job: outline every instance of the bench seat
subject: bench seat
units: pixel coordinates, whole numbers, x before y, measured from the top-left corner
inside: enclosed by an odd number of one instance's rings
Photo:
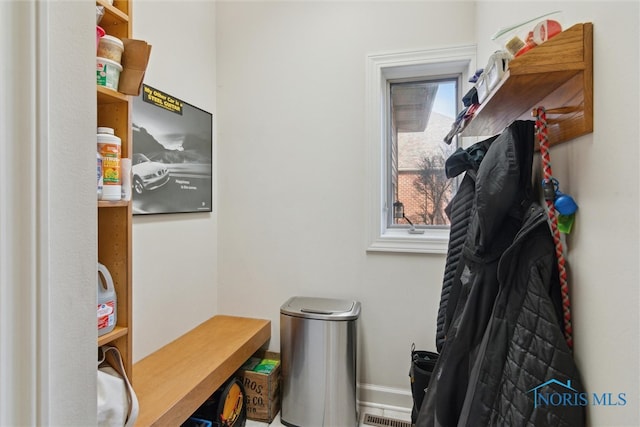
[[[133,386],[138,398],[140,407],[136,426],[178,426],[185,421],[261,347],[267,343],[271,335],[271,326],[269,320],[219,315],[211,318],[185,334],[134,364],[133,369]]]

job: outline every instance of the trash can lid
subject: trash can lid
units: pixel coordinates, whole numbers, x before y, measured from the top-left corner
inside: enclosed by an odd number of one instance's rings
[[[292,297],[283,304],[280,310],[281,314],[312,319],[327,320],[353,320],[358,318],[360,313],[360,304],[358,301],[324,298],[308,297]]]

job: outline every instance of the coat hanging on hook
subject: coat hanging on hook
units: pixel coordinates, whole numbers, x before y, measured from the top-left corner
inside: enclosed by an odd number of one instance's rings
[[[456,264],[453,291],[449,296],[447,312],[453,313],[446,325],[442,349],[416,422],[417,427],[475,426],[540,424],[544,420],[564,420],[570,425],[583,425],[585,408],[567,406],[557,407],[538,405],[531,390],[548,383],[551,371],[563,381],[568,378],[575,390],[584,391],[577,366],[563,336],[562,307],[553,237],[550,233],[544,208],[538,203],[532,188],[531,178],[534,148],[534,121],[515,121],[491,143],[477,170],[471,209],[460,258]]]

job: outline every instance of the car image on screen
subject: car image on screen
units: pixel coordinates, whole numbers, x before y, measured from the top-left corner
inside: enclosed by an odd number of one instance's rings
[[[132,160],[133,188],[136,194],[142,194],[146,191],[154,190],[166,184],[169,180],[170,176],[165,165],[161,163],[152,161],[143,154],[141,153],[134,153]]]

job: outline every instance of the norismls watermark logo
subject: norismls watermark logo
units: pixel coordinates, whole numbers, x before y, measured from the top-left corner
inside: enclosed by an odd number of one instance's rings
[[[570,379],[563,382],[553,378],[548,381],[537,386],[529,390],[528,393],[532,393],[534,397],[534,408],[546,406],[586,406],[590,405],[599,406],[625,406],[627,403],[626,393],[622,392],[587,393],[579,391],[573,387]]]

